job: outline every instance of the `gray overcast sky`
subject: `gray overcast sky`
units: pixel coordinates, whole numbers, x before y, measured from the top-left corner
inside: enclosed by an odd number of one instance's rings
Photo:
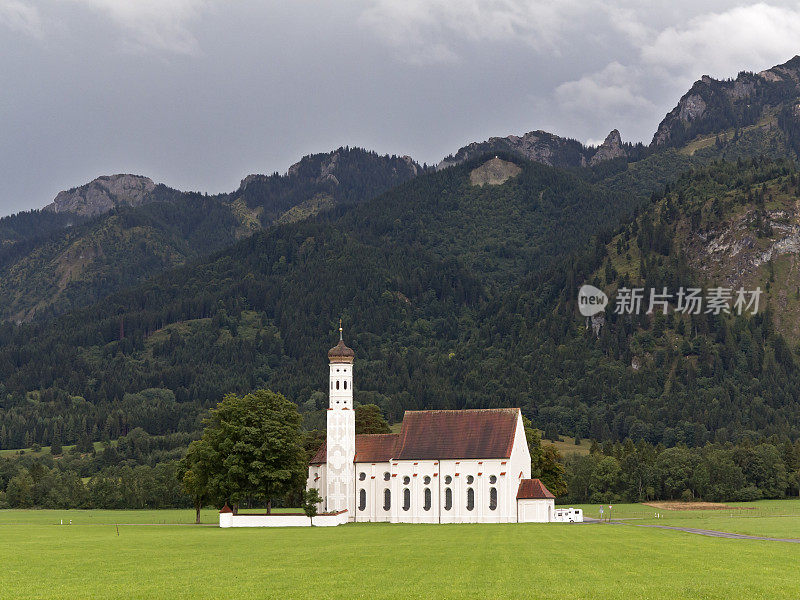
[[[141,174],[180,189],[216,192],[233,190],[247,173],[283,172],[302,155],[352,144],[433,163],[471,141],[539,129],[597,144],[615,127],[626,141],[649,141],[660,119],[699,76],[731,77],[741,70],[762,70],[800,53],[800,5],[796,2],[639,1],[581,0],[420,0],[251,2],[246,0],[0,0],[0,215],[46,205],[58,191],[84,183],[99,175],[126,172]]]

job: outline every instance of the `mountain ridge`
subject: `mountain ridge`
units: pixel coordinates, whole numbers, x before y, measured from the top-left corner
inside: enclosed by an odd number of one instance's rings
[[[49,317],[99,299],[127,285],[138,283],[157,273],[214,252],[275,223],[306,218],[334,206],[362,202],[418,174],[421,167],[412,160],[343,147],[328,153],[309,155],[299,161],[284,175],[250,175],[235,192],[213,195],[177,191],[140,176],[126,175],[103,177],[57,196],[58,202],[42,210],[0,219],[0,294],[6,301],[0,308],[0,317],[18,322]]]

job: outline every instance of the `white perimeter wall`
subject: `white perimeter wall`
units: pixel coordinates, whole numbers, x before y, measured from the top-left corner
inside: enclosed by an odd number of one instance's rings
[[[273,514],[269,515],[249,515],[245,514],[235,515],[231,513],[220,513],[220,527],[224,528],[235,527],[306,527],[312,525],[312,520],[304,515]],[[313,526],[336,526],[347,522],[347,512],[333,515],[320,515],[313,518]]]

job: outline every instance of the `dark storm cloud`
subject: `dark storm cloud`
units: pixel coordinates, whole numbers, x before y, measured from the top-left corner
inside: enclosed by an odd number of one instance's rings
[[[59,190],[81,184],[103,173],[134,172],[179,188],[213,192],[233,190],[247,173],[283,171],[302,155],[349,144],[434,162],[470,141],[538,129],[596,142],[615,126],[627,140],[648,142],[660,118],[701,73],[728,78],[742,69],[759,70],[791,58],[800,47],[800,13],[794,3],[679,2],[670,4],[608,1],[422,0],[358,2],[226,2],[207,0],[0,0],[0,214],[44,206]]]

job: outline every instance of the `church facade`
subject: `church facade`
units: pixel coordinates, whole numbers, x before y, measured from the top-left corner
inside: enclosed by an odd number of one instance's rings
[[[340,341],[329,353],[329,406],[327,412],[327,439],[310,462],[306,489],[316,488],[323,499],[319,512],[332,513],[346,510],[350,521],[429,523],[472,523],[547,522],[553,520],[554,497],[538,479],[531,479],[531,461],[520,410],[516,408],[501,409],[406,411],[399,434],[356,435],[353,399],[353,351],[343,343],[340,327]]]

